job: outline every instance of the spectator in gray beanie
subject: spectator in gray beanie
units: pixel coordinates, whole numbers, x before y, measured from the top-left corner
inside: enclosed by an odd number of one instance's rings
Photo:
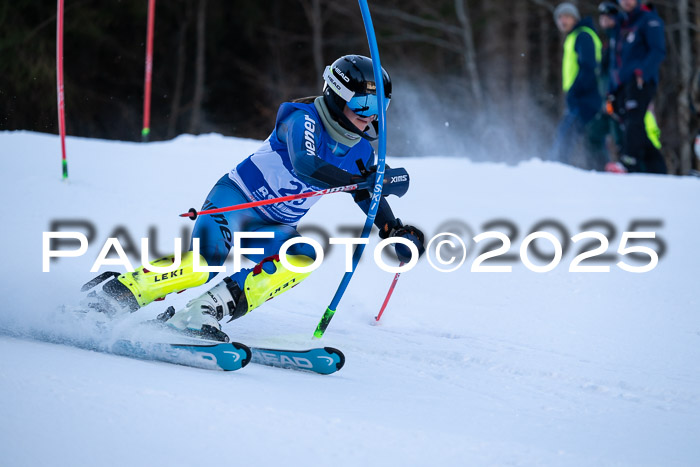
[[[569,15],[573,17],[577,23],[581,19],[579,11],[577,7],[573,4],[569,2],[563,2],[556,7],[554,13],[554,19],[556,23],[560,15]]]
[[[572,3],[565,2],[558,5],[555,10],[555,21],[560,32],[566,36],[563,46],[562,69],[562,88],[566,96],[567,109],[557,129],[557,134],[549,159],[592,169],[603,170],[608,158],[604,150],[603,140],[597,141],[590,137],[590,130],[596,123],[596,119],[602,107],[602,99],[599,92],[598,75],[602,53],[602,44],[595,31],[592,18],[581,18],[578,10]],[[586,145],[585,154],[580,154],[578,148],[582,142]]]

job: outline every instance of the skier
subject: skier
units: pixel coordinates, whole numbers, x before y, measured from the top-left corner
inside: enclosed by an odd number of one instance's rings
[[[377,168],[366,169],[374,158],[370,126],[377,130],[378,102],[371,58],[357,55],[348,55],[340,58],[324,70],[323,96],[300,99],[280,105],[273,131],[261,147],[218,181],[207,196],[203,209],[210,209],[356,183],[375,175]],[[171,308],[159,317],[172,327],[187,334],[219,340],[229,340],[218,322],[225,317],[237,319],[304,280],[311,273],[296,273],[283,267],[278,256],[281,245],[289,239],[299,236],[296,226],[318,198],[303,199],[214,215],[198,216],[191,238],[200,240],[201,257],[195,258],[192,250],[182,255],[181,267],[173,274],[160,274],[148,270],[148,265],[126,274],[104,273],[83,286],[83,291],[88,290],[88,306],[110,314],[133,312],[170,293],[201,285],[212,279],[217,273],[194,272],[195,260],[202,266],[222,266],[232,246],[233,232],[273,232],[274,238],[241,239],[242,248],[261,248],[264,253],[244,255],[257,264],[254,268],[243,269],[226,278],[176,312]],[[403,237],[415,243],[421,255],[424,250],[424,235],[418,228],[403,224],[394,215],[386,199],[382,197],[375,221],[381,238]],[[406,170],[386,168],[383,195],[404,195],[408,188],[408,178]],[[297,243],[287,250],[286,258],[294,267],[306,267],[315,261],[315,251],[309,244]],[[356,203],[367,214],[370,204],[370,194],[365,190],[353,194]],[[406,246],[397,243],[395,249],[400,261],[410,261],[411,252]],[[391,81],[387,72],[382,70],[387,107],[391,96]],[[154,266],[172,265],[173,255],[152,262]]]

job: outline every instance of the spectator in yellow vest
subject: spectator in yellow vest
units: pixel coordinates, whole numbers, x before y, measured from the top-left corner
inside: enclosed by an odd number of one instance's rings
[[[587,125],[593,121],[602,109],[602,100],[599,89],[598,78],[602,53],[602,43],[593,29],[593,21],[589,18],[581,18],[577,7],[571,3],[565,2],[558,5],[554,13],[554,18],[558,28],[566,37],[563,49],[562,72],[562,88],[566,95],[566,112],[558,127],[551,158],[566,163],[572,163],[578,146],[584,139]],[[603,170],[607,157],[601,147],[596,149],[588,145],[588,161],[582,165],[599,170]]]

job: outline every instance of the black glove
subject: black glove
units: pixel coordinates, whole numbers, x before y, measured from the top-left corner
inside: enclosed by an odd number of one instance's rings
[[[407,191],[409,186],[410,178],[407,171],[402,168],[393,169],[386,165],[382,193],[382,198],[393,194],[401,198]],[[356,182],[363,182],[371,176],[374,177],[377,170],[376,164],[366,169],[359,158],[356,162],[360,171],[360,175],[355,177]],[[356,203],[370,198],[370,190],[359,190],[354,193],[354,199]]]
[[[407,239],[415,244],[419,253],[419,258],[425,252],[424,241],[424,235],[421,230],[416,227],[409,225],[403,225],[400,219],[396,218],[393,222],[385,224],[378,234],[383,239],[391,237],[402,237]],[[400,243],[396,243],[395,248],[396,254],[400,261],[407,264],[411,259],[412,253],[408,246]]]

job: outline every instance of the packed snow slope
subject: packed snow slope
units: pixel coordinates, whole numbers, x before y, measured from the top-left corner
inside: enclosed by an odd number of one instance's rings
[[[535,160],[511,166],[440,157],[389,159],[390,166],[405,166],[412,177],[408,195],[390,200],[398,217],[423,229],[428,239],[445,230],[464,238],[470,251],[463,266],[452,273],[437,272],[424,257],[414,269],[402,275],[380,326],[371,325],[394,276],[374,264],[375,235],[321,344],[342,348],[348,358],[344,370],[328,377],[252,365],[232,374],[131,359],[44,342],[37,337],[80,340],[92,331],[60,312],[60,305],[76,303],[80,285],[96,275],[89,270],[110,235],[139,251],[140,237],[147,237],[165,255],[193,224],[177,215],[201,204],[213,183],[261,143],[218,136],[182,136],[168,142],[139,144],[68,138],[69,183],[61,182],[59,141],[56,136],[23,132],[0,133],[3,207],[0,334],[0,466],[248,465],[261,466],[454,465],[590,465],[671,466],[700,465],[700,300],[698,296],[698,249],[700,180],[667,176],[599,174]],[[320,344],[310,336],[342,277],[345,255],[336,246],[305,283],[223,328],[234,339],[256,346],[306,348]],[[605,261],[581,264],[610,266],[610,272],[569,272],[569,267],[587,239],[567,246],[559,266],[547,273],[531,272],[518,256],[523,239],[543,219],[550,223],[537,230],[551,231],[560,241],[590,229],[610,236]],[[314,227],[309,236],[351,237],[346,228],[363,224],[364,216],[346,193],[323,197],[301,224]],[[92,234],[86,255],[52,261],[50,272],[42,272],[42,232],[54,229]],[[652,272],[630,273],[615,265],[620,260],[639,267],[649,262],[617,253],[624,230],[655,231],[656,239],[642,242],[662,255]],[[487,241],[477,244],[470,238],[489,230],[500,230],[512,240],[508,261],[484,261],[483,266],[512,266],[512,272],[471,272],[472,265]],[[151,305],[115,324],[117,334],[171,305],[179,307],[205,289],[199,288]],[[545,239],[535,242],[541,252],[553,251]]]

